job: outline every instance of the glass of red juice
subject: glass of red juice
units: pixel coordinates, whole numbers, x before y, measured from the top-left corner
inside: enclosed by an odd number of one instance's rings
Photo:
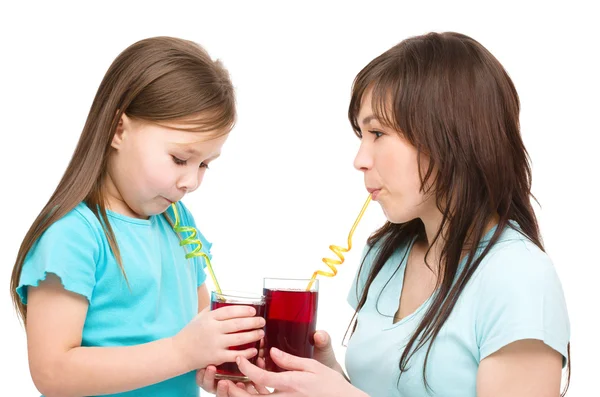
[[[314,346],[314,334],[316,330],[316,326],[318,299],[318,280],[314,281],[308,290],[311,279],[290,279],[264,278],[263,291],[266,302],[265,356],[266,370],[274,372],[280,372],[285,371],[273,362],[270,355],[270,349],[273,347],[293,355],[306,358],[313,358]]]
[[[222,307],[236,305],[242,305],[254,307],[256,311],[256,316],[265,318],[265,297],[259,294],[251,294],[239,292],[235,292],[219,293],[214,290],[211,294],[211,311]],[[236,362],[226,362],[216,366],[216,379],[227,379],[236,382],[247,382],[248,378],[244,374],[240,372]],[[241,345],[229,347],[229,350],[244,350],[255,347],[259,351],[260,345],[260,339],[259,341]],[[255,356],[249,360],[252,364],[256,364],[257,356]]]

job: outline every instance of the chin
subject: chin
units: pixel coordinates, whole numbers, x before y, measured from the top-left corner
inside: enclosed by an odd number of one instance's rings
[[[146,218],[163,213],[169,207],[167,206],[160,206],[155,204],[153,205],[149,205],[140,207],[138,212],[136,211],[141,217]]]
[[[393,224],[400,224],[409,222],[420,217],[415,214],[396,209],[396,211],[386,211],[386,209],[382,207],[385,216],[388,221]]]

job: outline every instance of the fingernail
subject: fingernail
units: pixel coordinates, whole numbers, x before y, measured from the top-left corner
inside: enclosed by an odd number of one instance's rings
[[[272,354],[276,355],[276,356],[280,357],[282,356],[282,352],[278,349],[274,347],[272,348],[271,349]]]
[[[236,363],[238,366],[241,362],[241,361],[240,357],[236,357]]]

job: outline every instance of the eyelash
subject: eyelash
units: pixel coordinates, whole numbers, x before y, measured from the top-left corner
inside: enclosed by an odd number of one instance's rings
[[[377,130],[369,130],[367,131],[375,135],[375,139],[377,139],[384,135],[386,135],[382,132]],[[363,134],[362,131],[358,131],[358,135],[359,139],[361,139],[363,138]]]
[[[384,135],[384,133],[380,131],[376,130],[369,130],[369,132],[375,135],[375,139],[377,139]]]
[[[171,156],[173,160],[176,165],[183,166],[187,164],[187,160],[182,160],[174,156]],[[204,168],[209,169],[209,167],[207,163],[202,162],[200,165],[200,168]]]

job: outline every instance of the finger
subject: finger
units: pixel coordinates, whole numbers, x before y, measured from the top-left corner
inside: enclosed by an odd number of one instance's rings
[[[250,382],[251,383],[242,384],[244,388],[246,391],[247,392],[252,395],[256,395],[260,394],[258,392],[252,383]],[[238,384],[238,388],[240,386],[239,382]]]
[[[327,332],[319,330],[314,335],[315,344],[315,348],[321,349],[322,350],[326,350],[331,348],[331,339]]]
[[[247,376],[255,385],[259,386],[270,387],[284,391],[290,389],[291,380],[290,377],[290,372],[275,373],[264,370],[252,364],[246,359],[242,357],[239,357],[235,360],[241,372]]]
[[[251,317],[255,316],[256,312],[254,308],[250,306],[238,305],[233,305],[229,306],[225,306],[211,311],[213,318],[219,321],[228,320],[228,319],[246,317]]]
[[[249,349],[243,350],[236,351],[238,350],[228,350],[224,353],[224,357],[223,362],[235,362],[236,358],[239,356],[249,359],[257,355],[257,351],[254,347]]]
[[[272,394],[267,388],[261,385],[253,384],[252,385],[254,389],[255,389],[257,393],[255,394],[264,395]]]
[[[256,365],[260,368],[262,369],[266,369],[266,363],[264,358],[260,357],[260,350],[259,352],[259,356],[256,361]]]
[[[260,341],[260,344],[258,356],[260,357],[264,357],[265,353],[265,340],[263,337]]]
[[[216,397],[228,397],[230,396],[229,391],[229,385],[227,381],[221,381],[218,382],[216,390]]]
[[[244,389],[246,388],[240,388],[238,387],[230,381],[225,381],[227,382],[228,392],[228,397],[245,397],[252,396]],[[217,395],[217,397],[222,397],[219,395]],[[222,380],[218,383],[221,384]]]
[[[245,384],[242,382],[238,382],[237,381],[236,386],[239,388],[246,391],[250,394],[253,394],[250,392],[251,391],[247,389],[246,384]]]
[[[209,365],[205,370],[204,374],[203,383],[203,389],[204,389],[209,392],[214,393],[215,388],[216,384],[215,383],[216,367],[211,365]]]
[[[241,318],[237,318],[225,320],[221,321],[220,326],[221,331],[225,333],[231,333],[248,330],[261,329],[265,326],[265,320],[261,317],[243,317]]]
[[[224,335],[222,341],[225,346],[238,346],[250,343],[259,341],[264,335],[264,330],[260,329],[255,330]]]
[[[276,365],[284,369],[298,371],[304,371],[315,372],[315,365],[317,362],[311,359],[303,358],[291,355],[280,350],[275,348],[271,348],[270,353],[272,358]]]
[[[197,385],[201,387],[203,386],[203,382],[204,376],[206,370],[204,368],[196,371],[196,381]]]

